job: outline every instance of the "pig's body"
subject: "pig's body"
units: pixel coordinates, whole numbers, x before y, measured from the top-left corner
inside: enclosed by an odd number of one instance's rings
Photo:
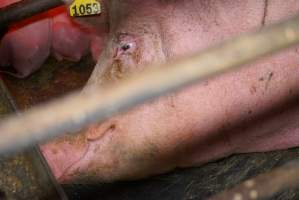
[[[0,70],[11,74],[18,77],[26,77],[41,67],[50,54],[54,55],[59,60],[66,59],[72,61],[78,61],[89,52],[90,47],[91,48],[91,52],[95,60],[96,60],[99,53],[93,49],[101,49],[102,42],[98,39],[97,42],[93,42],[92,48],[90,43],[99,33],[95,29],[87,28],[83,28],[68,15],[65,7],[60,7],[31,18],[14,25],[0,42]],[[20,0],[10,0],[8,1],[0,2],[0,8],[10,4],[18,2]]]
[[[23,77],[27,76],[32,72],[37,70],[43,63],[50,54],[51,40],[51,23],[49,19],[45,19],[28,24],[22,28],[16,30],[18,31],[12,31],[5,36],[1,42],[0,49],[0,67],[6,67],[5,71],[14,75],[18,77]],[[15,67],[12,70],[11,66]]]
[[[52,49],[55,56],[58,60],[67,59],[74,61],[79,61],[83,55],[86,55],[90,47],[90,37],[89,33],[84,31],[80,29],[79,25],[72,22],[67,13],[64,12],[54,17],[53,20],[53,24],[52,28],[53,32]]]
[[[267,151],[298,146],[299,109],[295,105],[299,92],[299,60],[297,49],[293,48],[273,57],[264,59],[248,67],[197,84],[133,109],[129,112],[114,117],[101,124],[92,126],[78,136],[67,136],[51,143],[42,146],[42,150],[56,177],[62,182],[114,181],[124,179],[135,179],[165,172],[178,167],[198,166],[209,161],[237,153],[260,151]],[[261,28],[266,25],[299,12],[299,3],[294,0],[273,0],[269,1],[251,0],[197,0],[179,1],[153,0],[149,1],[137,0],[111,0],[103,2],[109,14],[98,18],[99,21],[108,20],[110,29],[107,43],[102,52],[101,58],[86,88],[99,84],[103,85],[111,81],[117,81],[130,73],[137,73],[151,64],[163,62],[198,51],[231,37],[255,28]]]

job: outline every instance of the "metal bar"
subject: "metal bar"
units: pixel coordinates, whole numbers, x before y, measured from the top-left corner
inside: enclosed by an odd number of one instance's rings
[[[0,41],[8,29],[8,26],[13,23],[18,22],[22,20],[30,17],[48,10],[65,4],[63,2],[62,0],[23,0],[20,2],[15,3],[3,8],[0,8]]]
[[[6,7],[0,9],[0,24],[1,26],[5,25],[6,26],[12,23],[20,21],[26,18],[30,17],[48,10],[65,4],[63,2],[62,0],[22,0],[21,2],[15,3]]]
[[[12,156],[4,155],[0,156],[0,199],[23,199],[42,200],[67,199],[67,198],[62,189],[58,184],[51,173],[47,164],[37,147],[33,147],[25,151]],[[3,117],[10,112],[16,112],[17,110],[13,100],[10,95],[4,84],[0,78],[0,117]]]
[[[257,177],[250,179],[241,184],[240,184],[233,188],[229,190],[223,192],[209,199],[210,200],[229,200],[227,199],[236,200],[240,199],[245,200],[251,200],[255,199],[256,200],[269,198],[277,193],[286,189],[298,188],[299,182],[299,169],[298,171],[299,163],[299,159],[289,162],[281,167],[278,168],[266,173],[258,175]]]
[[[246,34],[216,46],[196,55],[160,66],[157,66],[152,69],[136,75],[107,87],[102,87],[96,86],[91,90],[87,91],[83,94],[78,92],[47,104],[38,106],[25,112],[20,116],[12,116],[0,122],[0,153],[7,153],[10,151],[15,151],[38,142],[47,140],[56,136],[61,135],[68,131],[79,129],[91,123],[102,121],[121,111],[125,111],[134,106],[143,103],[148,100],[176,90],[200,80],[234,69],[261,57],[293,45],[299,42],[299,16],[287,21],[264,29],[258,32]]]

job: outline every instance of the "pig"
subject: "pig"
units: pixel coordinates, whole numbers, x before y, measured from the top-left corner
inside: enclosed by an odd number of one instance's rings
[[[57,180],[62,183],[79,183],[108,182],[137,179],[167,172],[177,168],[195,167],[233,154],[276,150],[299,146],[298,130],[299,124],[298,94],[299,80],[298,76],[299,70],[298,46],[278,54],[267,57],[238,70],[205,80],[136,107],[127,112],[121,113],[99,124],[93,124],[76,134],[68,134],[55,140],[39,146]],[[83,20],[96,26],[107,25],[108,29],[107,33],[102,35],[105,40],[99,60],[83,92],[95,86],[101,86],[122,80],[132,74],[139,73],[153,65],[163,63],[201,51],[215,44],[248,31],[261,29],[265,26],[294,15],[299,11],[299,2],[294,0],[204,0],[173,1],[167,0],[152,0],[148,1],[138,0],[102,0],[103,11],[107,14]]]
[[[7,73],[20,78],[24,78],[30,75],[41,67],[42,65],[51,53],[57,60],[79,61],[84,56],[91,52],[94,59],[97,60],[102,47],[102,37],[98,37],[101,33],[90,27],[83,27],[70,17],[65,6],[57,8],[30,18],[11,26],[8,33],[4,36],[0,44],[0,70]],[[19,2],[16,0],[5,1],[0,2],[0,7],[4,7],[13,3]]]
[[[49,19],[45,19],[32,23],[28,24],[26,27],[22,28],[17,31],[12,31],[5,36],[1,42],[0,51],[1,56],[0,61],[1,71],[8,73],[17,77],[25,77],[31,74],[31,72],[36,71],[43,63],[50,54],[50,42],[51,38],[50,23]],[[11,69],[10,65],[15,66]]]

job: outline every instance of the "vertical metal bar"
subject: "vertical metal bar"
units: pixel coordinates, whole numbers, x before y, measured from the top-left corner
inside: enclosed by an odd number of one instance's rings
[[[67,199],[67,198],[62,189],[56,182],[38,148],[34,147],[29,149],[24,152],[13,155],[4,155],[0,157],[0,199],[19,199],[46,200]],[[11,112],[16,112],[16,107],[5,86],[0,78],[0,118]]]

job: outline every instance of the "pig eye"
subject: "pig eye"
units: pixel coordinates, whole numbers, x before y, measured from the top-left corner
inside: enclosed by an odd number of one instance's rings
[[[121,50],[126,51],[132,48],[133,46],[133,44],[131,43],[125,43],[127,44],[123,44],[121,47]]]
[[[134,36],[127,33],[119,33],[117,37],[116,37],[114,41],[116,44],[116,52],[115,56],[116,58],[120,58],[121,56],[125,56],[132,55],[136,50],[136,46],[137,46],[136,42],[136,38]]]

